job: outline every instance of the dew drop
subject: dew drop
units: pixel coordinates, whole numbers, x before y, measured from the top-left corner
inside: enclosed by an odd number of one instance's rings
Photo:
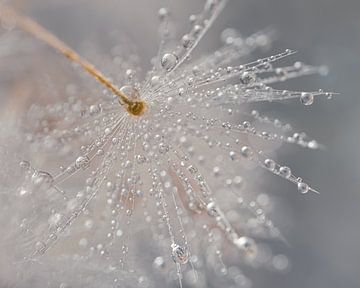
[[[20,162],[19,165],[20,167],[26,170],[28,170],[31,166],[30,162],[26,161],[25,162],[24,160]]]
[[[297,187],[298,191],[303,194],[305,194],[309,191],[309,187],[308,184],[307,184],[303,182],[298,182]]]
[[[186,34],[182,37],[182,44],[184,48],[188,48],[192,45],[193,41],[190,35]]]
[[[282,166],[281,168],[280,166],[279,172],[282,177],[289,178],[291,175],[291,170],[290,168],[286,166]]]
[[[37,253],[42,254],[44,254],[46,250],[46,248],[47,248],[45,243],[42,241],[38,241],[37,243],[36,241],[35,248],[37,252]]]
[[[314,95],[310,93],[304,92],[302,94],[301,92],[300,100],[303,105],[308,106],[312,104],[313,104],[314,100]]]
[[[125,94],[128,99],[132,101],[138,100],[140,99],[140,95],[137,89],[132,86],[127,85],[120,87],[120,91]]]
[[[247,146],[243,146],[241,149],[241,155],[245,158],[249,158],[247,157],[251,156],[251,149]]]
[[[91,105],[89,109],[90,116],[91,115],[95,115],[99,113],[100,111],[100,107],[97,105]]]
[[[37,187],[45,190],[50,188],[53,184],[54,180],[52,176],[48,172],[42,171],[35,171],[31,178],[33,185]]]
[[[242,75],[240,77],[240,82],[245,85],[251,84],[255,82],[256,80],[256,75],[252,73],[245,71],[247,72],[242,73]]]
[[[169,150],[169,145],[168,145],[164,143],[160,143],[159,146],[159,153],[164,154],[168,152]]]
[[[280,271],[282,271],[286,270],[289,266],[289,261],[287,257],[284,255],[280,254],[273,257],[272,261],[274,268]]]
[[[84,170],[89,167],[90,161],[89,157],[87,156],[80,156],[76,159],[75,163],[75,167],[79,169],[80,168],[84,169]]]
[[[159,85],[160,81],[160,77],[156,75],[154,75],[151,79],[151,84],[152,86],[156,86]]]
[[[254,240],[252,238],[242,236],[244,237],[240,237],[234,241],[234,243],[239,249],[243,251],[249,256],[254,256],[255,253],[256,255],[256,244]]]
[[[160,8],[158,12],[159,19],[162,20],[166,19],[166,17],[167,17],[169,13],[167,9],[165,8]]]
[[[178,61],[178,60],[177,56],[171,53],[168,53],[164,54],[161,60],[161,64],[164,69],[169,72],[170,71],[175,67]]]
[[[187,263],[189,259],[189,255],[187,250],[185,249],[187,248],[182,247],[177,244],[174,243],[171,245],[172,249],[172,258],[175,263],[184,264],[186,264]]]
[[[274,160],[270,159],[265,159],[264,162],[265,167],[271,171],[275,171],[274,170],[276,166],[276,164]]]
[[[218,214],[217,211],[215,202],[210,202],[206,205],[208,206],[206,207],[208,215],[212,217],[216,216]]]

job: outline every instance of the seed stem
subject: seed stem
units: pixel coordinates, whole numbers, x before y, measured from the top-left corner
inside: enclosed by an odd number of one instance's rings
[[[101,72],[93,65],[88,61],[82,57],[65,43],[45,28],[33,20],[17,12],[13,9],[4,5],[0,5],[0,19],[6,17],[13,17],[18,27],[42,41],[44,42],[65,56],[71,61],[79,65],[89,74],[113,93],[119,97],[121,104],[127,105],[127,111],[131,114],[139,117],[140,113],[137,114],[133,113],[131,108],[141,102],[145,108],[145,103],[140,100],[133,101],[129,99],[127,95],[126,95]]]

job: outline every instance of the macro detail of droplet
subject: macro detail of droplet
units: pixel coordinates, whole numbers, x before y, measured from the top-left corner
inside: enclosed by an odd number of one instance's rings
[[[188,262],[189,258],[188,251],[187,252],[186,248],[182,247],[177,244],[173,244],[172,247],[172,257],[174,262],[182,264],[186,264]]]
[[[178,60],[177,56],[171,53],[167,53],[165,54],[164,54],[161,60],[161,64],[164,69],[169,72],[175,67],[178,61]]]
[[[313,104],[314,100],[314,96],[310,93],[303,92],[300,97],[301,103],[307,106]]]

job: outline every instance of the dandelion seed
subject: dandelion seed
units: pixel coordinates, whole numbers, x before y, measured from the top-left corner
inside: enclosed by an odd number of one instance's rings
[[[53,262],[62,263],[60,288],[67,285],[62,280],[90,287],[118,287],[136,285],[142,287],[155,287],[157,282],[197,283],[205,285],[207,274],[214,272],[228,286],[238,283],[247,287],[250,282],[234,264],[242,261],[252,264],[261,264],[260,238],[284,239],[267,214],[270,200],[266,192],[251,196],[254,200],[246,198],[253,184],[248,172],[253,167],[258,167],[295,184],[299,193],[318,192],[292,173],[292,169],[271,159],[259,146],[280,141],[314,149],[320,147],[317,141],[293,130],[290,125],[263,115],[255,110],[248,114],[246,104],[298,99],[305,105],[311,105],[317,97],[330,95],[322,91],[310,92],[273,89],[273,84],[294,78],[324,72],[324,68],[307,65],[299,62],[285,67],[276,67],[278,61],[296,53],[290,49],[249,63],[243,60],[258,48],[267,47],[271,41],[271,31],[265,30],[244,38],[235,30],[226,28],[221,35],[223,46],[209,55],[203,55],[198,59],[189,58],[225,5],[227,0],[208,0],[199,14],[190,16],[191,29],[179,38],[176,46],[169,35],[170,11],[164,8],[159,9],[161,33],[159,52],[144,80],[137,79],[137,67],[125,68],[123,83],[116,83],[39,24],[7,7],[2,6],[7,15],[12,15],[18,27],[46,43],[65,56],[93,78],[93,82],[106,89],[102,98],[91,94],[85,98],[77,94],[76,85],[67,91],[69,98],[50,105],[37,104],[32,106],[25,117],[23,128],[24,139],[34,155],[50,150],[50,160],[44,159],[43,166],[49,165],[54,172],[54,161],[62,168],[56,173],[35,170],[29,162],[23,161],[19,165],[25,171],[19,192],[24,195],[30,181],[39,191],[28,196],[31,200],[16,199],[24,207],[20,230],[24,240],[22,262],[47,261],[50,267],[56,267]],[[262,264],[284,271],[288,266],[288,259],[281,254]],[[45,283],[51,283],[35,270],[33,274]],[[48,193],[53,190],[62,193]]]

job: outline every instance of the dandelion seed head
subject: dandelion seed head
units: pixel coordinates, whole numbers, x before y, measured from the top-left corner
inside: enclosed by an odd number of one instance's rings
[[[127,55],[121,55],[121,46],[114,45],[110,62],[125,68],[121,79],[104,76],[87,62],[76,62],[77,56],[72,56],[74,62],[85,68],[61,67],[60,75],[71,73],[81,74],[77,81],[70,77],[46,74],[38,87],[39,95],[52,95],[51,100],[36,99],[26,110],[19,127],[18,145],[22,155],[18,158],[19,181],[11,184],[4,194],[11,208],[17,209],[11,220],[18,229],[10,229],[5,241],[8,246],[16,245],[17,251],[13,257],[14,265],[23,274],[23,279],[33,279],[39,284],[54,283],[59,287],[77,287],[85,284],[90,287],[121,287],[155,287],[159,283],[205,287],[208,278],[214,279],[214,285],[236,285],[249,288],[252,282],[242,273],[241,266],[244,262],[253,267],[262,266],[281,271],[286,270],[290,263],[284,255],[273,255],[261,239],[274,239],[285,242],[279,230],[267,216],[271,211],[271,197],[256,184],[254,168],[260,168],[293,183],[297,191],[303,194],[316,191],[293,172],[292,168],[277,162],[272,155],[280,143],[289,143],[312,149],[320,148],[320,144],[302,132],[297,132],[288,124],[249,108],[250,104],[298,99],[308,107],[320,96],[331,95],[321,90],[312,92],[273,89],[274,84],[294,78],[318,73],[324,74],[324,67],[316,67],[298,62],[281,68],[278,63],[284,58],[292,56],[296,52],[290,49],[256,60],[249,60],[256,49],[270,46],[273,32],[267,29],[246,37],[233,29],[225,29],[221,35],[223,46],[208,55],[202,53],[198,59],[191,58],[192,54],[225,5],[227,0],[207,0],[202,11],[189,17],[191,28],[174,43],[170,11],[162,7],[158,13],[160,24],[160,48],[151,68],[143,79],[135,72],[141,69],[135,66]],[[81,75],[85,70],[91,77]],[[113,74],[118,74],[118,66]]]

